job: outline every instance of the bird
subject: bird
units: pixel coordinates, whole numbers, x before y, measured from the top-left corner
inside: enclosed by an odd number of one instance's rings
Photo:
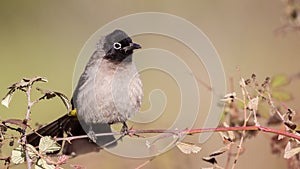
[[[142,48],[139,44],[133,42],[131,38],[122,30],[117,29],[101,38],[96,45],[96,47],[79,79],[71,100],[73,110],[76,110],[76,116],[68,114],[66,114],[54,121],[32,133],[27,135],[27,143],[37,146],[41,137],[40,136],[62,137],[65,135],[70,136],[87,135],[89,138],[73,140],[71,144],[65,141],[63,148],[62,153],[68,155],[72,154],[78,155],[93,151],[98,151],[104,146],[110,147],[116,145],[116,139],[112,136],[95,137],[97,133],[107,133],[111,132],[110,124],[123,123],[122,132],[126,133],[128,129],[126,121],[140,110],[143,97],[142,83],[135,65],[132,58],[134,50]]]

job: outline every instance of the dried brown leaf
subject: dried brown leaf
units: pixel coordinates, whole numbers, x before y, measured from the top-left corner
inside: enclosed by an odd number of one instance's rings
[[[204,157],[201,159],[209,163],[215,165],[213,164],[217,164],[217,160],[213,157]]]
[[[291,144],[292,143],[288,142],[285,148],[284,154],[284,158],[287,159],[291,158],[292,157],[300,152],[300,147],[292,148],[291,149]]]
[[[15,83],[8,87],[9,91],[8,92],[3,99],[2,98],[1,104],[8,108],[10,101],[11,103],[12,97],[14,93],[17,89],[22,91],[26,92],[28,86],[32,86],[34,82],[39,82],[39,81],[43,82],[47,82],[47,79],[42,77],[35,77],[31,79],[27,78],[23,78],[20,82]]]
[[[62,93],[54,91],[48,90],[44,90],[40,88],[37,87],[36,89],[42,93],[44,95],[38,99],[40,100],[45,99],[51,99],[57,96],[58,97],[60,98],[68,111],[69,113],[71,110],[71,103],[67,96],[66,96]]]
[[[17,119],[8,119],[1,122],[6,125],[7,124],[11,124],[16,125],[22,128],[25,128],[26,126],[23,122],[23,120]]]
[[[257,111],[258,107],[259,98],[257,97],[254,98],[249,101],[247,106],[250,110]]]
[[[284,123],[286,127],[287,127],[292,130],[294,130],[298,127],[297,126],[294,122],[290,121],[285,121]]]
[[[196,145],[192,143],[182,142],[181,143],[180,141],[176,143],[177,148],[178,147],[180,151],[186,154],[197,153],[202,149],[201,147],[197,146]]]
[[[271,115],[269,119],[268,117],[267,125],[273,125],[282,124],[282,120],[280,116],[279,117],[278,113],[274,113],[272,116]]]
[[[231,143],[229,144],[228,144],[225,146],[214,152],[209,155],[211,157],[217,156],[222,154],[229,150],[230,148]]]

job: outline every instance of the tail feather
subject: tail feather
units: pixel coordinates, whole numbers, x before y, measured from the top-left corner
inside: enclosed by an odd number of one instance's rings
[[[43,126],[36,131],[31,133],[26,136],[27,140],[28,143],[34,146],[38,146],[41,136],[61,137],[63,137],[64,133],[64,124],[68,123],[69,122],[71,117],[67,115],[64,115],[56,120],[44,126]],[[61,145],[61,142],[60,143]]]
[[[76,117],[65,115],[56,120],[38,129],[38,130],[27,135],[27,142],[35,147],[39,145],[40,140],[41,136],[47,136],[63,138],[65,133],[68,137],[73,136],[87,135],[83,129],[78,119]],[[97,137],[97,144],[93,142],[88,138],[76,139],[71,142],[71,144],[67,142],[63,143],[62,141],[57,142],[61,145],[63,145],[62,153],[66,155],[76,155],[83,154],[91,152],[99,151],[104,144],[114,142],[107,147],[115,146],[116,144],[114,136],[104,136],[102,137]],[[111,132],[110,124],[93,124],[93,128],[95,133],[106,133]],[[54,152],[55,154],[59,152]]]

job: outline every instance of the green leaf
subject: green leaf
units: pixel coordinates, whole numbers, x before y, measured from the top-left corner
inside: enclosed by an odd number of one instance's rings
[[[38,157],[38,152],[35,147],[29,144],[26,144],[26,145],[30,159],[32,159]]]
[[[292,94],[288,92],[281,90],[273,90],[271,94],[273,98],[279,101],[290,101],[292,98]]]
[[[42,159],[39,159],[36,165],[35,164],[35,169],[55,169],[55,166],[51,164],[48,164],[46,160]]]
[[[46,137],[42,137],[39,144],[39,152],[43,154],[50,153],[52,153],[60,150],[61,148],[61,146],[49,136],[44,136]]]
[[[21,145],[16,148],[12,150],[12,153],[11,158],[13,163],[16,164],[20,164],[24,162],[26,157],[25,150],[23,149],[23,145],[22,147]],[[26,144],[26,145],[28,152],[30,158],[32,159],[36,157],[37,157],[38,152],[32,145],[28,144]]]
[[[282,75],[277,75],[273,77],[271,83],[271,87],[277,87],[284,86],[290,83],[290,79],[285,75],[280,74]]]
[[[12,150],[12,152],[11,159],[14,164],[20,164],[24,162],[25,160],[25,152],[22,146],[20,146]]]
[[[244,103],[242,101],[238,100],[235,100],[237,101],[235,102],[237,107],[239,108],[243,108],[244,107]]]

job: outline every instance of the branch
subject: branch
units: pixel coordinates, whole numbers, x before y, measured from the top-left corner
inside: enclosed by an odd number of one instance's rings
[[[300,142],[300,135],[295,134],[280,130],[270,128],[262,126],[241,126],[239,127],[227,127],[207,128],[194,129],[174,130],[157,129],[153,129],[143,130],[144,129],[138,130],[132,129],[128,130],[128,135],[133,136],[131,135],[136,135],[150,133],[167,133],[175,135],[190,135],[202,133],[211,132],[218,132],[239,131],[261,131],[266,133],[270,133],[280,135],[299,140]],[[77,136],[62,138],[55,138],[55,141],[71,141],[77,139],[88,138],[88,136],[86,135],[79,135],[81,136]],[[101,136],[118,135],[123,135],[123,133],[121,132],[112,132],[110,133],[99,133],[94,135],[97,137]]]
[[[27,164],[27,168],[30,169],[31,169],[32,164],[32,160],[30,158],[29,153],[26,147],[27,140],[26,137],[26,133],[25,133],[27,126],[28,122],[30,119],[31,108],[33,104],[32,105],[31,98],[31,90],[32,86],[30,85],[29,85],[26,92],[27,100],[27,109],[26,116],[24,120],[25,125],[26,124],[23,130],[23,132],[21,138],[22,142],[24,146],[25,153]]]

